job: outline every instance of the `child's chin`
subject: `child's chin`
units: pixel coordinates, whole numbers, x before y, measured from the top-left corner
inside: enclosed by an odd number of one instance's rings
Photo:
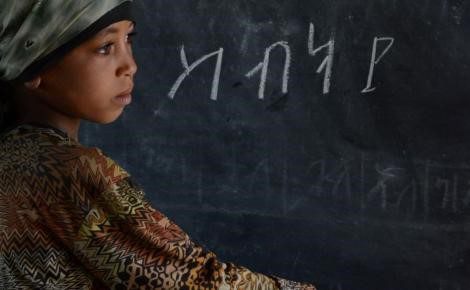
[[[102,125],[109,124],[115,121],[121,116],[122,112],[118,113],[120,114],[116,114],[109,116],[107,116],[93,120],[89,120],[95,123],[104,124]]]

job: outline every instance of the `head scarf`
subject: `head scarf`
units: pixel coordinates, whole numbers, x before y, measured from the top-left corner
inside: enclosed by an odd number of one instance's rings
[[[54,59],[63,55],[89,37],[98,30],[120,20],[127,19],[131,20],[130,13],[123,13],[123,11],[130,11],[130,4],[133,0],[0,0],[0,80],[8,81],[18,79],[26,80],[45,67]]]

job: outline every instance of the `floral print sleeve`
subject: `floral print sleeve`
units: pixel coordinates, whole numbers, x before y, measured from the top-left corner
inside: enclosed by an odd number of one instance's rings
[[[73,244],[73,250],[76,256],[97,274],[97,278],[113,289],[271,289],[315,289],[311,286],[299,284],[289,281],[252,272],[246,268],[237,266],[231,263],[223,263],[218,260],[214,253],[205,250],[191,241],[187,234],[165,216],[154,208],[145,200],[143,191],[138,188],[128,176],[112,185],[99,196],[82,223],[80,230]]]

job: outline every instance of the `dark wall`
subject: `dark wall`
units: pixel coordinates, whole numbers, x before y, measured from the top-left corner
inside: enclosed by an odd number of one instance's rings
[[[185,229],[192,238],[217,254],[220,259],[243,265],[260,272],[316,283],[320,289],[343,290],[435,289],[446,290],[470,289],[470,95],[470,2],[462,0],[288,0],[217,0],[136,1],[138,20],[134,54],[139,65],[133,102],[119,119],[111,125],[83,124],[81,143],[99,147],[123,166],[145,190],[153,205]],[[260,81],[263,71],[252,70],[265,59],[267,48],[274,44],[266,68],[264,93],[260,95]],[[182,55],[186,56],[189,74],[185,77]],[[178,89],[171,90],[180,76],[182,81]],[[329,88],[325,71],[331,68]],[[330,51],[322,71],[316,72]],[[198,65],[195,61],[210,56]]]

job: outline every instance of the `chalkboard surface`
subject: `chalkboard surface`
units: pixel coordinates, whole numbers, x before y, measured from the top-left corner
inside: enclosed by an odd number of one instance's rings
[[[152,204],[176,222],[196,241],[217,254],[224,261],[231,261],[256,271],[314,283],[321,289],[340,290],[424,289],[457,290],[470,289],[470,0],[288,0],[178,0],[136,1],[138,20],[134,51],[139,67],[133,101],[118,121],[108,125],[83,124],[80,139],[83,144],[100,148],[124,167],[144,189]]]

